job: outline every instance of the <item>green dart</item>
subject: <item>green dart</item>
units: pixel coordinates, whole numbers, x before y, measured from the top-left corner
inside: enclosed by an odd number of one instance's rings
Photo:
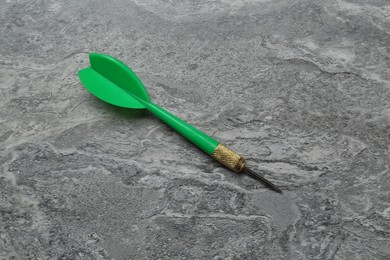
[[[136,109],[147,109],[152,113],[202,150],[223,165],[237,173],[243,172],[256,179],[262,182],[268,187],[280,193],[282,192],[278,187],[257,173],[249,169],[245,165],[245,159],[240,155],[217,141],[213,138],[190,125],[150,101],[148,93],[140,80],[130,68],[120,61],[111,56],[95,53],[90,53],[89,57],[91,66],[87,68],[80,70],[78,74],[82,83],[87,89],[90,92],[98,98],[110,104],[122,107]]]

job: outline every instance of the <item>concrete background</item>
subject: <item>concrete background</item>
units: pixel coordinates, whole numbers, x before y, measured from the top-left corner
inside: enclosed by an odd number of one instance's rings
[[[320,0],[229,0],[39,1],[1,1],[0,9],[0,259],[365,259],[390,259],[390,193],[389,167],[390,129],[390,4],[388,0]],[[221,167],[149,113],[116,108],[94,98],[79,83],[77,71],[89,64],[87,53],[92,51],[107,53],[127,63],[145,83],[153,101],[245,155],[252,167],[283,188],[283,196],[275,193],[248,177],[235,174]]]

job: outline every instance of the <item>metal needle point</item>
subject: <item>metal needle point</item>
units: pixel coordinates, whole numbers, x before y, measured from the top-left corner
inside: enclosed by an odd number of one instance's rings
[[[253,178],[260,181],[266,186],[271,189],[279,193],[282,193],[282,190],[276,186],[276,185],[269,181],[259,174],[253,171],[245,166],[242,171],[243,172],[244,172]]]

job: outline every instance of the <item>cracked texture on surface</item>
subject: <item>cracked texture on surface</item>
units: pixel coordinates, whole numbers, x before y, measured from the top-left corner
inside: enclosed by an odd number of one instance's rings
[[[154,0],[112,1],[1,1],[0,13],[0,259],[299,259],[390,259],[390,183],[389,179],[390,119],[390,3],[386,0],[291,0],[158,1]],[[283,195],[272,192],[248,177],[230,172],[198,150],[149,113],[118,108],[103,103],[91,96],[79,83],[76,71],[89,65],[87,52],[102,52],[116,57],[129,65],[145,84],[153,101],[244,155],[250,167],[260,172],[284,190]]]

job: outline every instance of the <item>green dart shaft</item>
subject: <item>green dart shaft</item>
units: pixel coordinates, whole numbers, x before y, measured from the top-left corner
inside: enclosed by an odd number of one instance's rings
[[[135,99],[142,104],[151,112],[157,117],[164,122],[170,126],[183,136],[193,143],[203,151],[218,161],[225,166],[232,170],[236,172],[240,172],[244,169],[245,165],[245,159],[241,156],[232,150],[217,141],[213,138],[194,127],[177,117],[155,104],[150,101],[145,101],[132,94],[129,94]]]
[[[164,122],[173,128],[179,133],[198,147],[203,151],[209,155],[212,155],[219,143],[219,142],[208,135],[199,130],[180,119],[157,105],[153,103],[145,103],[146,108]]]

